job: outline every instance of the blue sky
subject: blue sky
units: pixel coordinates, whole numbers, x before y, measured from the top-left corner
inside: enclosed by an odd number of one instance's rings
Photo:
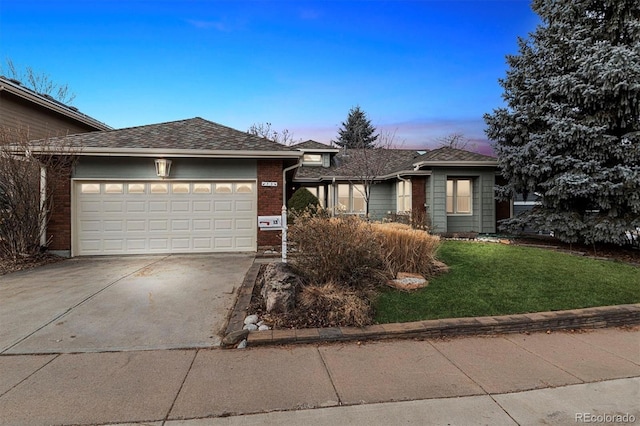
[[[270,122],[276,130],[289,129],[296,139],[330,142],[352,106],[360,105],[378,129],[396,133],[396,140],[405,147],[436,147],[436,139],[458,131],[479,143],[480,150],[485,151],[483,114],[503,105],[498,80],[506,75],[505,55],[517,53],[517,36],[526,37],[539,22],[526,0],[321,1],[105,0],[0,0],[0,50],[4,68],[9,57],[18,68],[29,66],[50,76],[55,82],[66,83],[77,96],[73,104],[83,112],[116,128],[127,127],[190,118],[197,116],[245,131],[254,123]]]

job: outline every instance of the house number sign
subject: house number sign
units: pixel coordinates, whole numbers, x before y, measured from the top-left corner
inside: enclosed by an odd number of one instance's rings
[[[278,186],[278,182],[272,181],[264,181],[260,184],[264,187],[276,187]]]

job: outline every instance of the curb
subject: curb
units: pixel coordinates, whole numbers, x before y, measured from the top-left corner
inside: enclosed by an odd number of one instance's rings
[[[579,329],[591,329],[611,327],[640,325],[640,303],[622,305],[509,315],[426,320],[416,322],[379,324],[363,327],[341,327],[253,331],[249,333],[247,340],[248,345],[257,346],[302,343],[312,343],[366,340],[378,340],[404,338],[425,338],[514,333]],[[255,262],[248,271],[238,292],[238,297],[225,332],[225,336],[235,331],[242,330],[258,273],[261,265]]]

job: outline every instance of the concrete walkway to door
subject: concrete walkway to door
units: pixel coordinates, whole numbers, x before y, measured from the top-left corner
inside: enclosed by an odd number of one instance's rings
[[[234,292],[240,285],[246,272],[253,262],[253,254],[208,254],[204,255],[179,255],[73,258],[32,270],[23,271],[0,277],[0,354],[67,353],[157,349],[214,347],[220,344],[219,335],[234,301]]]

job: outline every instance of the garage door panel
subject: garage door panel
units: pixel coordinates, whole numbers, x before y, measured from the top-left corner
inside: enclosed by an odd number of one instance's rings
[[[241,213],[248,213],[253,211],[253,205],[251,201],[245,200],[237,200],[235,203],[235,211]]]
[[[254,251],[256,247],[257,219],[255,191],[243,193],[236,189],[242,187],[254,188],[256,183],[212,182],[122,182],[90,182],[76,183],[74,253],[82,255],[109,254],[179,253],[225,251]]]
[[[197,232],[200,231],[211,231],[212,229],[212,220],[210,219],[193,219],[193,230]]]
[[[127,232],[142,232],[147,230],[146,224],[148,223],[144,220],[127,220]]]
[[[146,203],[143,201],[127,201],[126,204],[126,211],[129,213],[142,213],[146,212]]]
[[[236,219],[235,224],[235,228],[238,230],[249,231],[253,229],[254,223],[255,221],[251,219]]]
[[[151,213],[164,213],[168,212],[168,200],[164,200],[160,201],[150,201],[148,205],[148,211]]]
[[[189,231],[190,229],[190,220],[186,219],[174,219],[172,220],[171,221],[171,231]]]
[[[83,220],[79,222],[79,229],[83,232],[101,232],[102,228],[100,227],[102,226],[100,221],[98,220]]]

